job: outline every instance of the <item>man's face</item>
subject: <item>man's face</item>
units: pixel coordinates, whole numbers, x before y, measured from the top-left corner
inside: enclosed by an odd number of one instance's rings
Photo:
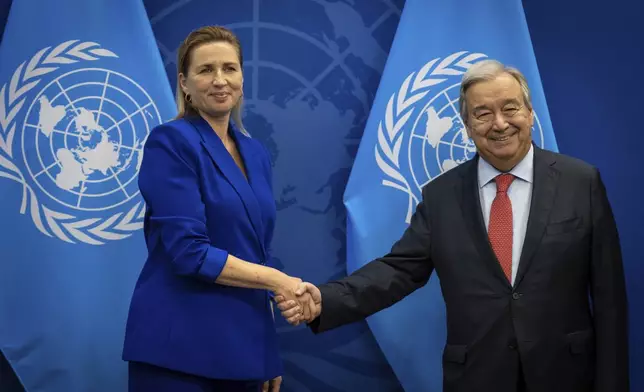
[[[492,80],[475,83],[467,90],[465,98],[468,110],[467,129],[469,137],[473,140],[480,155],[489,163],[501,171],[507,171],[513,168],[528,153],[531,143],[531,130],[534,118],[533,111],[526,107],[519,82],[511,74],[503,73]]]

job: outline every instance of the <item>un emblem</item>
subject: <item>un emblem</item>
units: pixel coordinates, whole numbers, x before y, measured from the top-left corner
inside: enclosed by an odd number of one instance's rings
[[[23,198],[20,208],[22,214],[29,213],[37,229],[44,234],[71,243],[80,242],[95,245],[125,238],[141,228],[145,207],[139,196],[137,177],[143,153],[142,148],[151,129],[161,123],[161,117],[152,99],[142,87],[129,77],[113,70],[98,68],[78,68],[62,73],[68,65],[117,55],[96,43],[73,40],[65,42],[53,48],[44,48],[17,68],[8,85],[4,84],[0,90],[0,148],[4,154],[0,154],[0,176],[16,181],[23,186]],[[57,75],[42,87],[46,75]]]
[[[461,76],[476,62],[486,58],[486,54],[462,52],[452,54],[444,59],[438,58],[430,60],[419,70],[408,75],[398,90],[391,95],[386,108],[384,118],[378,124],[378,142],[375,148],[375,159],[384,176],[382,184],[407,193],[409,199],[408,208],[405,221],[409,223],[414,209],[421,197],[423,187],[441,174],[472,158],[476,152],[476,147],[468,135],[458,109]],[[543,147],[543,131],[535,112],[535,125],[532,131],[535,143]]]

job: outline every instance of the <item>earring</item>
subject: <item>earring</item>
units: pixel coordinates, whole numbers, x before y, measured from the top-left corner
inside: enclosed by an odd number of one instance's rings
[[[192,99],[190,94],[186,94],[185,97],[186,101],[191,104],[192,104]]]

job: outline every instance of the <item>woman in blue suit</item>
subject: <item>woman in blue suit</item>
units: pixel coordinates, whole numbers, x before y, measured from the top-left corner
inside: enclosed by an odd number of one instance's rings
[[[268,154],[259,142],[249,137],[242,124],[240,110],[243,92],[242,53],[239,41],[232,32],[223,27],[202,27],[191,33],[179,48],[177,97],[179,112],[177,119],[155,128],[148,137],[139,176],[139,187],[147,205],[144,232],[149,254],[133,293],[126,329],[123,357],[129,364],[129,390],[162,392],[257,391],[271,379],[272,391],[279,390],[282,370],[270,296],[279,294],[296,301],[295,291],[301,281],[270,267],[268,250],[273,233],[276,211],[271,184],[271,167]]]

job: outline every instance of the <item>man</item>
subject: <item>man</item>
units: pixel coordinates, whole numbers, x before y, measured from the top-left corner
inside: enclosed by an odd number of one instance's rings
[[[444,391],[543,392],[628,392],[627,303],[618,233],[602,181],[597,170],[584,162],[533,146],[531,135],[534,118],[527,81],[520,72],[490,59],[473,65],[463,77],[459,102],[464,124],[478,151],[475,158],[445,173],[427,185],[409,227],[387,255],[371,262],[345,278],[316,287],[308,282],[297,292],[306,296],[313,317],[304,320],[317,333],[360,320],[395,303],[425,284],[435,269],[439,277],[447,310],[447,341],[443,356]],[[299,304],[277,298],[282,314],[294,324],[301,322]]]

